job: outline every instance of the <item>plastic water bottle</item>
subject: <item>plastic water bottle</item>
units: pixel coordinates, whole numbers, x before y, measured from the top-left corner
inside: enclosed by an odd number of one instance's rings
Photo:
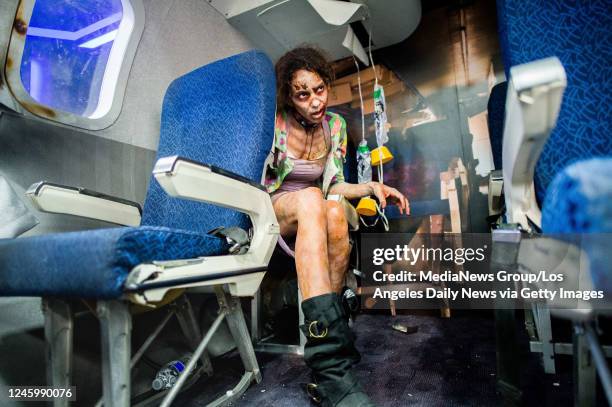
[[[364,138],[359,144],[357,150],[358,181],[359,184],[367,183],[372,181],[372,177],[371,156],[368,146],[367,142]]]
[[[386,101],[383,87],[381,85],[375,84],[373,96],[375,109],[375,131],[377,143],[379,147],[387,143],[389,139],[386,125],[387,123],[386,105]]]
[[[187,364],[193,355],[187,354],[181,358],[170,362],[163,366],[156,376],[152,383],[152,388],[157,391],[169,389],[175,384],[178,379],[179,375],[184,371]]]

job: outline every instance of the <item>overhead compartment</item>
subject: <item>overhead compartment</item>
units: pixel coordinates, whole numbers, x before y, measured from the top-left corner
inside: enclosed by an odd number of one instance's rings
[[[314,44],[325,51],[335,60],[354,54],[367,65],[368,59],[365,51],[368,47],[367,33],[372,33],[372,50],[382,48],[400,42],[408,37],[418,26],[421,16],[421,0],[378,0],[374,1],[308,0],[209,0],[210,4],[257,47],[265,51],[275,60],[285,52],[303,43]]]

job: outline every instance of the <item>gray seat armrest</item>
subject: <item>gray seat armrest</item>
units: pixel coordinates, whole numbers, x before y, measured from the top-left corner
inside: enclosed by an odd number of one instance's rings
[[[279,228],[270,197],[263,186],[246,178],[220,168],[176,156],[158,158],[153,171],[154,177],[167,194],[174,197],[207,203],[236,210],[248,215],[252,221],[253,231],[248,251],[243,254],[235,254],[171,261],[157,261],[150,264],[142,264],[133,269],[126,282],[126,286],[137,302],[141,292],[146,294],[146,298],[150,301],[155,298],[160,299],[169,288],[186,287],[197,290],[203,287],[228,283],[231,294],[237,296],[253,296],[256,292],[267,268],[279,235]]]
[[[563,67],[556,56],[512,67],[506,100],[502,158],[503,164],[503,183],[507,223],[520,223],[525,230],[530,230],[528,219],[539,227],[541,220],[541,212],[536,200],[533,182],[536,163],[549,136],[556,123],[567,81]]]
[[[140,204],[127,200],[83,188],[62,185],[49,182],[41,181],[30,186],[26,192],[35,207],[41,211],[51,213],[65,214],[94,219],[127,226],[136,226],[140,225],[142,210]]]

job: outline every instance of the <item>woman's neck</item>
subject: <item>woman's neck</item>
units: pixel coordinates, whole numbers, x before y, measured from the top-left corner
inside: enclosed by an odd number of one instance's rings
[[[323,123],[316,123],[316,126],[310,129],[304,128],[294,115],[290,113],[287,116],[287,134],[288,138],[287,147],[288,154],[293,158],[310,160],[322,158],[329,152],[329,139],[328,141],[323,128]]]
[[[291,117],[292,116],[296,123],[298,123],[304,130],[308,132],[313,130],[317,128],[322,124],[320,123],[314,123],[309,121],[301,115],[301,114],[294,110],[293,109],[290,113]]]

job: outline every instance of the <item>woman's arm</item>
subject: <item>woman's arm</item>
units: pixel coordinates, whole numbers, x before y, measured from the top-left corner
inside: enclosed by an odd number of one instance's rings
[[[396,189],[377,182],[371,182],[364,184],[352,184],[344,182],[340,182],[332,185],[329,190],[329,194],[337,194],[342,195],[349,200],[363,197],[371,195],[375,195],[379,200],[381,208],[385,209],[388,197],[395,202],[401,213],[409,214],[410,212],[409,203],[406,197]]]
[[[329,190],[329,194],[336,194],[343,195],[345,198],[350,200],[366,196],[373,194],[373,190],[369,183],[365,184],[353,184],[345,182],[339,182],[332,185]]]
[[[378,198],[381,208],[385,208],[387,197],[395,201],[400,210],[400,213],[410,213],[408,200],[396,189],[377,182],[371,182],[364,184],[352,184],[344,182],[343,167],[343,163],[346,155],[347,139],[346,122],[340,115],[336,115],[340,123],[338,147],[334,154],[336,162],[337,172],[332,184],[329,189],[328,194],[339,194],[350,200],[367,196],[374,195]]]

